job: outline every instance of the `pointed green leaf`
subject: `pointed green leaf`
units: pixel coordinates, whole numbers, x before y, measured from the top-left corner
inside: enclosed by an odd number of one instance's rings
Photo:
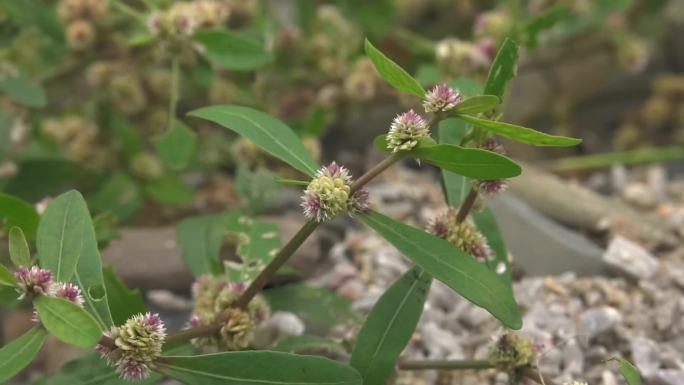
[[[45,341],[47,334],[45,330],[39,327],[34,327],[18,338],[8,343],[0,349],[0,383],[4,383],[30,364],[34,357],[37,355]]]
[[[110,312],[115,325],[120,325],[126,322],[128,319],[137,314],[146,312],[146,307],[139,289],[133,290],[128,289],[124,283],[119,278],[111,267],[105,267],[103,271],[104,280]]]
[[[253,220],[251,218],[249,223],[245,225],[243,229],[237,230],[240,234],[236,237],[240,240],[237,253],[242,263],[226,263],[226,270],[231,280],[247,282],[253,280],[274,257],[281,246],[280,231],[277,224],[260,220]],[[235,229],[230,229],[233,234]]]
[[[628,385],[641,385],[642,383],[640,373],[637,367],[628,361],[622,358],[613,358],[610,360],[616,360],[619,364],[618,371],[623,377]]]
[[[386,56],[380,51],[372,45],[367,38],[364,44],[366,54],[371,60],[382,78],[395,88],[400,91],[412,94],[421,98],[425,97],[425,91],[419,83],[402,68]]]
[[[515,76],[518,54],[518,46],[512,39],[506,38],[500,47],[492,63],[484,89],[484,94],[489,95],[493,95],[502,98],[508,81]]]
[[[9,271],[4,265],[0,264],[0,285],[2,285],[12,287],[16,286],[17,282],[15,277],[12,272]]]
[[[161,136],[153,139],[154,145],[160,157],[169,168],[177,171],[185,169],[191,160],[197,148],[197,134],[181,121],[175,120],[170,130]]]
[[[47,100],[45,92],[40,85],[32,81],[22,73],[17,73],[15,74],[0,74],[0,91],[7,95],[11,99],[16,102],[24,105],[28,107],[40,108],[46,105]]]
[[[496,219],[491,209],[486,208],[479,212],[473,212],[471,215],[477,227],[485,237],[494,254],[494,259],[486,262],[488,267],[493,271],[497,273],[510,286],[512,282],[511,270],[508,258],[508,253]]]
[[[371,311],[358,335],[356,344],[351,357],[350,365],[358,370],[364,380],[364,385],[385,384],[393,371],[397,360],[400,354],[405,348],[414,332],[423,310],[424,304],[432,282],[432,278],[420,268],[414,267],[408,271],[388,289],[379,299]]]
[[[556,146],[560,147],[573,146],[581,143],[582,139],[560,136],[556,136],[547,134],[528,128],[512,124],[483,119],[468,115],[457,115],[458,118],[477,126],[485,129],[497,134],[519,142],[537,146]]]
[[[411,152],[418,158],[443,169],[475,179],[491,179],[510,178],[520,175],[522,169],[517,164],[505,156],[489,151],[480,149],[460,147],[460,146],[448,144],[424,145],[421,143]]]
[[[101,337],[101,331],[97,323],[93,317],[82,308],[73,303],[61,298],[51,297],[40,295],[34,300],[34,304],[41,322],[49,332],[62,341],[69,344],[86,349],[94,347]]]
[[[188,268],[193,275],[197,277],[205,274],[217,274],[222,272],[222,268],[219,261],[219,254],[225,237],[228,233],[228,224],[237,220],[240,214],[237,212],[232,212],[228,214],[207,215],[188,218],[179,223],[176,228],[176,235],[177,241],[181,249],[181,254]]]
[[[195,192],[194,189],[181,179],[179,175],[172,173],[167,173],[162,176],[148,182],[145,186],[144,190],[148,197],[164,205],[177,206],[184,206],[190,204],[193,200]]]
[[[452,207],[458,207],[467,195],[471,185],[467,177],[442,169],[443,187],[447,202]],[[445,144],[452,144],[456,145],[460,144],[466,132],[466,124],[464,121],[452,118],[441,120],[438,126],[438,132],[439,142]]]
[[[83,245],[82,252],[77,264],[72,281],[81,288],[85,302],[84,306],[89,313],[95,318],[101,330],[109,330],[113,323],[109,308],[107,301],[107,294],[102,273],[102,264],[94,225],[88,212],[83,228]]]
[[[326,351],[338,353],[344,355],[348,354],[345,348],[339,343],[331,339],[309,335],[291,335],[284,338],[274,347],[270,350],[289,353],[309,352],[314,351],[318,352],[322,351]]]
[[[9,236],[9,251],[11,260],[16,267],[23,266],[31,266],[31,256],[28,244],[23,232],[20,227],[14,226],[10,229]]]
[[[194,356],[179,356],[165,357],[164,361],[159,363],[159,371],[168,376],[187,384],[220,385],[361,385],[362,381],[357,371],[346,365],[322,357],[304,356],[278,352],[264,351],[245,351],[243,352],[231,352]]]
[[[446,241],[424,231],[414,228],[375,212],[368,214],[359,214],[362,220],[428,273],[438,279],[470,301],[488,311],[506,326],[512,329],[519,329],[522,325],[522,318],[512,292],[496,274],[470,256],[461,251]]]
[[[21,228],[28,239],[35,239],[40,217],[33,206],[27,202],[21,199],[4,193],[0,193],[0,223],[4,220],[8,229],[14,226]]]
[[[134,216],[142,207],[144,202],[138,183],[132,178],[124,172],[120,171],[112,174],[100,185],[98,191],[89,197],[89,202],[90,206],[94,212],[101,212],[110,211],[122,222],[127,220]]]
[[[469,114],[473,115],[476,114],[490,111],[497,107],[501,102],[500,98],[496,96],[492,95],[479,95],[468,98],[464,100],[459,104],[450,112],[454,114]]]
[[[52,201],[41,218],[38,230],[36,243],[38,259],[42,267],[52,271],[57,281],[66,282],[70,281],[74,272],[83,248],[84,228],[89,218],[88,210],[85,202],[79,192],[73,190],[59,196]]]
[[[194,34],[194,40],[202,44],[205,50],[205,54],[210,61],[219,67],[232,70],[252,70],[263,66],[273,60],[273,55],[266,50],[264,43],[257,41],[227,30],[203,30]]]
[[[319,167],[301,141],[287,125],[263,112],[246,107],[230,105],[223,106],[211,106],[192,111],[189,115],[208,120],[234,131],[248,139],[268,153],[287,163],[296,169],[310,176],[314,175]]]

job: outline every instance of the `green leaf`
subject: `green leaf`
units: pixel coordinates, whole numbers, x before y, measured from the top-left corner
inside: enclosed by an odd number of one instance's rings
[[[192,111],[189,115],[208,120],[234,131],[250,140],[255,144],[268,153],[287,163],[296,169],[312,177],[319,167],[301,141],[287,125],[263,112],[246,107],[224,105],[226,106],[211,106]]]
[[[382,78],[395,88],[400,91],[412,94],[421,98],[425,96],[425,91],[419,83],[402,68],[386,56],[380,51],[372,45],[367,38],[364,44],[366,54],[371,60]]]
[[[457,115],[458,118],[477,126],[513,140],[523,143],[539,146],[556,146],[560,147],[573,146],[581,143],[582,139],[560,136],[556,136],[547,134],[528,128],[512,124],[489,120],[478,118],[468,115]]]
[[[41,322],[49,332],[63,342],[82,348],[86,349],[94,347],[101,338],[101,331],[95,319],[83,309],[77,305],[62,298],[50,297],[40,295],[34,301],[34,305],[38,313]]]
[[[364,385],[385,384],[393,371],[397,360],[400,354],[405,348],[414,332],[423,310],[424,304],[432,282],[432,277],[419,268],[415,267],[408,271],[388,289],[379,299],[371,311],[359,334],[351,358],[350,365],[358,370],[364,380]]]
[[[454,114],[476,114],[490,111],[497,107],[501,103],[501,99],[499,97],[492,95],[479,95],[477,96],[469,97],[459,104],[452,110]]]
[[[458,207],[465,198],[471,185],[470,184],[467,177],[442,169],[443,184],[444,192],[448,204],[452,207]],[[439,143],[459,145],[466,133],[466,122],[456,119],[450,118],[440,121],[438,128]]]
[[[131,385],[132,382],[122,379],[115,369],[107,365],[106,360],[102,359],[99,353],[94,352],[77,359],[68,362],[60,368],[57,372],[42,377],[37,381],[32,385]],[[162,377],[160,374],[153,372],[147,379],[135,382],[136,385],[150,385],[158,383]]]
[[[272,350],[289,353],[312,352],[328,351],[338,353],[345,355],[347,354],[346,350],[338,343],[330,339],[311,335],[301,335],[299,336],[291,335],[282,339]]]
[[[45,330],[39,327],[34,327],[18,338],[8,343],[0,349],[0,383],[4,383],[30,364],[33,359],[38,353],[43,345],[47,336]]]
[[[262,351],[246,351],[242,352],[231,352],[194,356],[177,356],[165,357],[164,361],[159,363],[159,370],[164,374],[187,384],[218,385],[324,385],[360,385],[362,380],[357,371],[348,366],[322,357],[302,356],[278,352]]]
[[[565,5],[558,5],[548,9],[531,20],[524,28],[526,35],[527,41],[526,43],[528,47],[535,48],[538,44],[538,38],[540,33],[553,27],[559,22],[571,15],[569,10]]]
[[[273,311],[287,311],[292,312],[307,322],[321,328],[328,328],[339,323],[349,321],[356,321],[359,316],[352,311],[350,302],[332,291],[322,288],[311,287],[305,284],[290,284],[263,291]]]
[[[111,267],[104,267],[103,272],[104,283],[106,289],[109,308],[111,315],[115,325],[120,325],[126,322],[128,319],[137,314],[146,312],[146,307],[142,296],[139,289],[132,290],[128,289],[124,283],[119,278]]]
[[[310,181],[281,178],[275,178],[274,181],[279,184],[287,185],[300,186],[307,186],[311,182]]]
[[[239,164],[237,168],[234,182],[237,191],[239,192],[241,200],[246,211],[252,215],[259,214],[272,204],[273,199],[278,196],[280,190],[274,181],[273,174],[264,168],[259,168],[254,171],[250,171],[246,165]]]
[[[615,164],[626,165],[656,163],[660,163],[677,160],[684,159],[684,146],[676,145],[678,146],[672,146],[648,148],[643,148],[627,151],[601,153],[570,157],[553,160],[550,166],[553,170],[560,171],[565,171],[595,169],[607,167]]]
[[[153,143],[160,157],[169,168],[178,171],[185,169],[188,165],[197,148],[197,135],[189,127],[179,120],[175,120],[170,130],[161,136],[153,139]]]
[[[481,149],[460,147],[460,146],[448,144],[424,145],[421,143],[411,152],[418,158],[443,169],[475,179],[491,179],[510,178],[520,175],[521,171],[521,167],[505,156],[489,151]]]
[[[4,93],[12,100],[27,107],[40,108],[45,106],[47,102],[45,92],[39,84],[33,82],[22,73],[17,73],[12,75],[8,74],[0,75],[0,91]]]
[[[6,228],[10,228],[14,226],[21,228],[28,239],[35,239],[40,217],[33,206],[23,200],[7,194],[0,193],[0,219],[5,221]]]
[[[39,224],[36,243],[38,259],[42,267],[52,271],[56,280],[62,282],[69,282],[74,272],[83,248],[85,227],[90,218],[86,204],[79,192],[73,190],[59,196],[52,201],[43,215]]]
[[[11,260],[16,267],[23,266],[31,266],[31,256],[28,244],[23,232],[20,227],[14,226],[10,229],[9,236],[9,251]]]
[[[179,176],[168,172],[167,174],[148,182],[144,189],[145,192],[149,198],[161,204],[173,206],[185,206],[193,202],[195,192],[192,187],[188,186]]]
[[[243,226],[243,230],[237,230],[242,233],[236,237],[240,242],[237,253],[241,260],[241,264],[231,263],[226,263],[226,270],[231,280],[238,281],[251,281],[269,264],[281,246],[280,231],[278,226],[274,223],[258,220],[254,220],[250,219],[249,224]]]
[[[642,383],[640,373],[637,367],[636,367],[627,360],[620,358],[611,358],[611,360],[616,360],[619,364],[618,371],[623,377],[628,385],[641,385]]]
[[[508,81],[515,76],[518,53],[518,46],[514,41],[507,37],[501,45],[492,63],[485,85],[484,94],[497,96],[502,99]]]
[[[453,80],[448,83],[452,88],[457,89],[460,93],[466,97],[473,97],[478,95],[482,95],[484,89],[482,84],[478,81],[474,79],[467,77],[460,77]]]
[[[101,330],[109,330],[113,324],[112,317],[109,310],[108,299],[102,272],[102,264],[94,225],[86,208],[87,217],[83,227],[83,244],[81,256],[78,260],[77,266],[73,277],[72,282],[80,287],[83,293],[84,303],[85,308],[96,320]]]
[[[486,208],[480,212],[473,212],[471,215],[477,227],[487,240],[489,245],[494,253],[495,257],[492,261],[487,261],[487,266],[493,271],[503,278],[506,283],[510,286],[512,282],[511,270],[508,258],[508,253],[495,216],[489,208]],[[497,272],[499,263],[504,265],[505,269],[502,273]]]
[[[448,242],[426,232],[401,223],[375,212],[368,214],[358,214],[361,219],[429,274],[438,279],[470,301],[488,311],[506,326],[512,329],[519,329],[522,325],[522,320],[520,312],[511,291],[496,274],[470,256],[456,248]]]
[[[238,70],[243,71],[256,69],[270,63],[273,59],[272,54],[266,50],[265,45],[261,42],[257,41],[227,30],[205,30],[196,32],[193,39],[201,44],[205,49],[205,54],[209,60],[219,67],[232,70]]]
[[[124,172],[119,171],[112,174],[105,180],[94,195],[92,195],[89,202],[94,212],[103,212],[110,211],[121,221],[125,221],[132,218],[142,207],[144,203],[140,188],[132,178]]]
[[[0,285],[2,285],[12,287],[16,286],[17,282],[12,272],[9,271],[4,265],[0,264]]]
[[[220,250],[224,240],[229,231],[229,223],[237,220],[240,214],[237,212],[232,212],[228,214],[210,215],[199,216],[186,219],[179,223],[176,227],[176,235],[177,241],[181,249],[182,256],[191,273],[196,277],[206,274],[217,274],[223,272],[219,259]]]

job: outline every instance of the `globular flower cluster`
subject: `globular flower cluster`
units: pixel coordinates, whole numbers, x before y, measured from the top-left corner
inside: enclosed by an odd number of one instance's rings
[[[342,213],[346,212],[351,214],[359,212],[364,212],[368,210],[368,192],[361,190],[351,193],[352,179],[350,173],[345,167],[340,166],[333,161],[330,165],[322,167],[316,174],[314,179],[310,182],[306,189],[302,198],[302,207],[307,218],[318,222],[322,222],[330,220]]]
[[[95,24],[103,20],[108,12],[108,3],[104,0],[60,0],[57,6],[57,11],[59,16],[66,25],[65,34],[67,42],[72,49],[79,50],[87,49],[92,46],[97,38]]]
[[[230,8],[225,4],[221,2],[213,0],[197,0],[190,2],[178,2],[173,4],[168,10],[156,12],[152,14],[148,22],[148,27],[153,34],[165,37],[177,38],[184,36],[190,36],[196,30],[200,28],[209,28],[218,26],[226,22],[230,12]]]
[[[441,84],[434,87],[429,91],[427,93],[423,105],[426,112],[443,112],[451,110],[463,101],[463,96],[457,91],[445,84]]]
[[[398,115],[393,121],[386,137],[388,147],[394,152],[412,150],[422,138],[428,138],[430,134],[427,122],[418,114],[412,110]]]
[[[457,76],[485,71],[489,65],[491,60],[490,55],[491,48],[485,45],[476,44],[455,38],[446,38],[437,43],[436,50],[436,61],[443,71],[452,76]]]
[[[535,347],[531,340],[525,337],[512,333],[505,333],[500,336],[490,349],[489,356],[490,361],[496,364],[498,368],[508,372],[531,365],[535,355]]]
[[[33,266],[29,268],[25,266],[19,266],[14,274],[15,274],[21,294],[20,299],[21,299],[39,294],[48,294],[54,282],[52,273],[48,270],[39,268],[38,266]]]
[[[113,328],[104,334],[114,341],[114,346],[97,345],[96,349],[109,364],[114,367],[123,379],[135,381],[144,379],[148,377],[156,359],[161,355],[163,345],[166,338],[166,330],[163,322],[158,314],[145,313],[137,315],[127,320],[125,324]]]
[[[192,316],[188,323],[188,327],[193,327],[221,323],[222,325],[218,336],[210,336],[197,338],[192,341],[197,347],[220,350],[239,350],[249,347],[254,338],[254,333],[257,324],[264,321],[270,314],[270,308],[263,296],[258,295],[248,304],[247,309],[231,308],[232,304],[239,298],[246,288],[246,284],[242,282],[230,282],[226,277],[206,276],[199,277],[193,285],[192,290],[195,303]]]
[[[492,255],[491,249],[485,237],[479,232],[475,226],[465,221],[460,223],[456,222],[457,213],[454,209],[449,209],[444,213],[434,218],[428,225],[428,231],[437,236],[448,241],[461,250],[471,255],[479,261],[484,261]]]

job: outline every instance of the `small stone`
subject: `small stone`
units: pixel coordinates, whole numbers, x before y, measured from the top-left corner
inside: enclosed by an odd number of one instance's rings
[[[622,321],[622,315],[617,309],[606,306],[587,310],[580,315],[578,328],[580,336],[589,340],[604,333],[613,329],[616,325]]]
[[[659,263],[649,252],[639,245],[627,239],[617,235],[611,242],[603,257],[603,261],[615,270],[632,278],[641,280],[652,278],[658,269]]]
[[[660,355],[659,353],[660,349],[657,342],[645,337],[633,337],[630,342],[633,364],[638,367],[642,375],[646,378],[653,378],[659,370],[660,366]]]
[[[638,207],[647,209],[654,208],[658,203],[658,199],[655,192],[653,191],[651,187],[643,183],[630,183],[621,192],[624,199],[628,202]]]
[[[661,370],[655,375],[657,385],[680,385],[684,384],[684,370],[668,369]]]

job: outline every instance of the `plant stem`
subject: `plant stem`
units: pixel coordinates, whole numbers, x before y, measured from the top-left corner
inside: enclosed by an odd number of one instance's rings
[[[456,223],[462,223],[466,219],[470,211],[475,203],[477,199],[478,194],[476,189],[471,187],[470,191],[468,195],[463,202],[460,207],[456,217]]]
[[[314,231],[318,227],[319,223],[311,219],[303,226],[277,254],[273,260],[264,268],[235,303],[233,307],[246,308],[250,301],[261,291],[268,281],[285,263],[290,257]]]
[[[169,107],[168,128],[169,132],[172,128],[175,120],[178,100],[179,90],[179,79],[180,75],[179,66],[179,60],[177,55],[173,55],[171,66],[172,68],[171,81],[171,85],[169,101]]]
[[[351,188],[351,194],[357,191],[367,184],[367,183],[398,161],[403,158],[404,154],[400,152],[396,152],[398,153],[394,153],[373,167],[355,181]]]
[[[189,340],[195,338],[209,335],[213,335],[219,332],[221,328],[221,324],[215,323],[217,324],[204,325],[186,329],[180,331],[172,334],[167,337],[166,342],[167,343],[177,342]]]
[[[147,25],[147,19],[145,15],[126,4],[121,0],[111,0],[109,3],[111,6],[119,11],[128,15],[142,23],[143,25]]]
[[[433,369],[440,370],[451,370],[474,369],[487,369],[496,368],[495,364],[488,360],[408,360],[403,360],[398,363],[398,368],[401,370],[429,370]]]

